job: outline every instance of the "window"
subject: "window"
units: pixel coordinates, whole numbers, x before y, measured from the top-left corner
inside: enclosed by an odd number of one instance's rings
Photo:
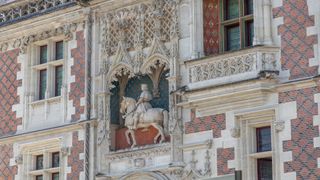
[[[53,173],[52,176],[52,180],[59,180],[59,173]]]
[[[273,136],[275,131],[271,124],[273,124],[275,120],[275,109],[266,110],[255,112],[251,112],[246,114],[242,114],[237,117],[239,123],[241,142],[240,141],[242,151],[240,157],[249,157],[239,159],[239,160],[244,168],[241,173],[242,179],[263,180],[272,180],[274,177],[274,172],[277,165],[273,160],[273,156],[275,149],[275,144]]]
[[[259,128],[256,128],[256,136],[257,152],[260,152],[271,151],[271,128],[269,127],[263,127]]]
[[[272,150],[271,145],[271,127],[269,126],[267,127],[262,127],[256,128],[256,145],[257,153],[265,152],[270,151]],[[257,161],[257,168],[258,180],[272,180],[272,158],[270,157],[266,157],[268,158],[258,158]]]
[[[61,94],[62,83],[63,77],[63,66],[61,65],[57,66],[55,68],[55,96],[60,96]]]
[[[272,158],[259,158],[261,159],[257,159],[257,166],[258,176],[258,180],[272,180]]]
[[[60,153],[58,152],[54,152],[56,153],[52,153],[52,167],[54,168],[55,167],[59,167],[60,159]]]
[[[38,77],[36,82],[37,86],[35,90],[37,92],[37,99],[40,100],[53,97],[61,96],[61,90],[63,81],[63,77],[64,45],[64,41],[53,41],[49,40],[46,44],[39,45],[34,56],[35,60],[33,63],[33,68]]]
[[[39,155],[37,156],[36,157],[36,170],[40,170],[43,169],[43,162],[44,158],[43,160],[43,155]]]
[[[35,178],[35,180],[43,180],[43,175],[37,175]]]
[[[222,16],[220,19],[222,45],[220,50],[225,51],[237,50],[245,47],[252,46],[254,33],[253,26],[253,0],[223,0],[221,12]]]

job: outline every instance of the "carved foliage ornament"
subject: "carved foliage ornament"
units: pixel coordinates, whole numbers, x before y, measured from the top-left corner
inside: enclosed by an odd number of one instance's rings
[[[205,63],[198,65],[197,65],[190,67],[189,72],[190,76],[189,78],[191,83],[202,81],[219,78],[222,77],[234,75],[247,72],[254,70],[256,62],[256,55],[254,54],[245,54],[245,55],[227,58],[209,63]]]

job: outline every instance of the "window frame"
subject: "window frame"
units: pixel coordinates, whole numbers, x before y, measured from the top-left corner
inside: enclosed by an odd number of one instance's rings
[[[254,24],[254,8],[252,14],[246,15],[245,10],[245,0],[238,0],[239,7],[239,14],[238,18],[229,19],[225,19],[226,14],[225,11],[226,11],[225,6],[227,0],[220,0],[220,24],[219,22],[220,29],[220,33],[219,42],[220,40],[219,47],[219,53],[236,51],[253,46],[253,41],[251,46],[247,46],[246,26],[246,22],[250,22],[251,20]],[[239,49],[229,50],[228,51],[227,44],[227,37],[226,28],[232,26],[237,26],[239,27],[239,31],[240,39]],[[255,32],[252,33],[254,33],[253,37],[255,36]]]
[[[61,85],[65,84],[66,74],[65,66],[66,62],[66,56],[67,42],[60,37],[55,37],[57,38],[53,38],[34,43],[32,48],[33,52],[31,56],[31,75],[32,79],[30,84],[32,87],[34,93],[35,91],[34,97],[32,101],[38,101],[47,100],[53,98],[57,98],[62,96],[62,90],[59,96],[56,96],[55,85],[56,87],[55,71],[57,66],[62,66],[62,80]],[[45,69],[47,70],[46,85],[46,94],[44,98],[40,99],[40,71]],[[46,45],[47,45],[47,63],[40,63],[40,47]],[[63,58],[56,60],[56,43],[63,41]]]
[[[240,157],[239,162],[241,162],[242,172],[242,178],[249,180],[258,180],[258,159],[267,158],[271,157],[272,161],[272,178],[275,179],[277,170],[276,171],[277,161],[275,157],[277,149],[278,149],[276,141],[276,131],[273,125],[276,120],[276,109],[269,109],[265,110],[262,110],[254,112],[239,114],[235,115],[237,120],[236,123],[240,130],[240,149],[241,147],[240,153],[241,153]],[[270,127],[271,143],[271,151],[258,152],[257,145],[257,133],[256,135],[257,128],[263,128],[265,127]]]

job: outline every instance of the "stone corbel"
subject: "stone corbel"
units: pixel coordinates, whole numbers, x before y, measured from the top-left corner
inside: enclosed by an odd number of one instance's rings
[[[4,52],[7,51],[8,47],[8,43],[2,43],[4,44],[0,44],[0,52]]]
[[[70,154],[70,147],[62,147],[60,153],[61,151],[61,155],[64,157]]]
[[[285,122],[283,121],[274,121],[273,124],[276,131],[276,132],[280,132],[284,130],[283,129],[285,128]]]
[[[23,162],[23,155],[21,154],[17,155],[15,158],[15,162],[17,165],[21,165]]]
[[[230,128],[230,133],[233,138],[239,138],[240,136],[240,128],[236,127],[235,127],[231,129]]]

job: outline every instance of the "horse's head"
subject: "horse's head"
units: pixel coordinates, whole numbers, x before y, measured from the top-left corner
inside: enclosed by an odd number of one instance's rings
[[[133,98],[127,97],[123,97],[123,99],[120,104],[120,113],[122,113],[122,114],[126,112],[127,109],[130,110],[133,108],[131,107],[135,107],[136,102]]]

